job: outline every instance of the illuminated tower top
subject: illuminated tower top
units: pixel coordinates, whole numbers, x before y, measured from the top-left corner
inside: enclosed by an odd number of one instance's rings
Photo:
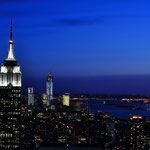
[[[13,34],[13,28],[12,21],[11,19],[10,30],[10,34],[9,47],[8,56],[6,60],[15,60],[14,56],[13,47],[13,38],[12,40]]]

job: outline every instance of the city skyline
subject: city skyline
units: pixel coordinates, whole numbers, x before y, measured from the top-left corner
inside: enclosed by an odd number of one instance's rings
[[[14,30],[15,56],[20,63],[23,76],[23,89],[27,89],[27,87],[31,86],[35,87],[35,91],[45,91],[45,82],[47,73],[51,71],[54,77],[55,92],[101,93],[108,94],[150,94],[149,81],[150,77],[149,64],[150,47],[149,42],[149,16],[150,12],[148,7],[150,3],[146,1],[121,1],[104,1],[91,1],[89,0],[85,2],[67,1],[50,1],[42,2],[41,0],[35,1],[17,1],[13,2],[9,1],[1,1],[0,18],[1,18],[0,37],[1,42],[0,46],[1,52],[0,61],[6,58],[8,47],[7,41],[9,40],[9,27],[10,18],[13,18],[14,26]],[[42,83],[40,88],[38,87],[39,83]]]
[[[0,149],[5,150],[37,150],[54,149],[75,150],[84,149],[115,150],[119,149],[126,150],[146,150],[150,149],[150,65],[149,57],[150,53],[149,37],[150,33],[149,27],[150,23],[150,12],[149,8],[150,2],[145,1],[125,0],[121,1],[117,0],[93,0],[80,1],[60,0],[35,0],[1,0],[0,3],[0,59],[1,63],[0,78]]]

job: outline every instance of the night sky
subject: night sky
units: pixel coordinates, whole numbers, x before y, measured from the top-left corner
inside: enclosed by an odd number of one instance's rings
[[[13,34],[15,56],[21,66],[23,82],[23,90],[26,91],[27,86],[33,86],[36,92],[45,92],[45,82],[48,72],[51,71],[54,78],[54,89],[55,93],[61,92],[80,93],[120,94],[150,94],[150,2],[143,0],[140,1],[136,0],[0,0],[0,63],[7,57],[9,34],[10,18],[13,18],[13,26],[14,36]]]

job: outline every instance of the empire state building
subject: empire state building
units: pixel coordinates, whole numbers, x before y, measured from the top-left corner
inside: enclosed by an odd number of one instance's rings
[[[17,149],[21,149],[20,146],[20,137],[21,117],[21,77],[20,66],[16,60],[14,56],[14,49],[13,47],[14,45],[12,37],[13,37],[12,25],[12,21],[11,20],[10,31],[10,36],[9,45],[8,56],[3,62],[1,66],[0,79],[0,149],[11,149],[9,150]]]
[[[12,33],[13,35],[12,28],[12,23],[11,21],[10,32],[10,36],[9,47],[8,56],[4,61],[1,66],[0,81],[0,86],[5,86],[12,85],[14,87],[21,87],[21,77],[20,66],[16,60],[14,56],[13,48],[14,46],[13,47]]]

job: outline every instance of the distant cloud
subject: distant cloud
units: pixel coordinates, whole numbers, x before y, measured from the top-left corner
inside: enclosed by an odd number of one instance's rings
[[[60,18],[52,17],[45,17],[47,18],[43,18],[39,20],[40,19],[35,19],[35,17],[32,21],[31,19],[23,24],[19,22],[16,23],[17,28],[22,28],[20,29],[24,28],[28,29],[30,28],[35,29],[39,29],[52,28],[69,26],[71,27],[75,27],[87,25],[92,25],[102,23],[104,22],[103,17],[99,17],[87,18],[88,17],[82,18],[66,18],[58,17]]]
[[[73,26],[90,25],[97,24],[98,23],[102,23],[103,21],[102,17],[98,17],[94,18],[96,17],[92,18],[86,18],[88,17],[84,18],[61,18],[56,20],[57,25]]]

